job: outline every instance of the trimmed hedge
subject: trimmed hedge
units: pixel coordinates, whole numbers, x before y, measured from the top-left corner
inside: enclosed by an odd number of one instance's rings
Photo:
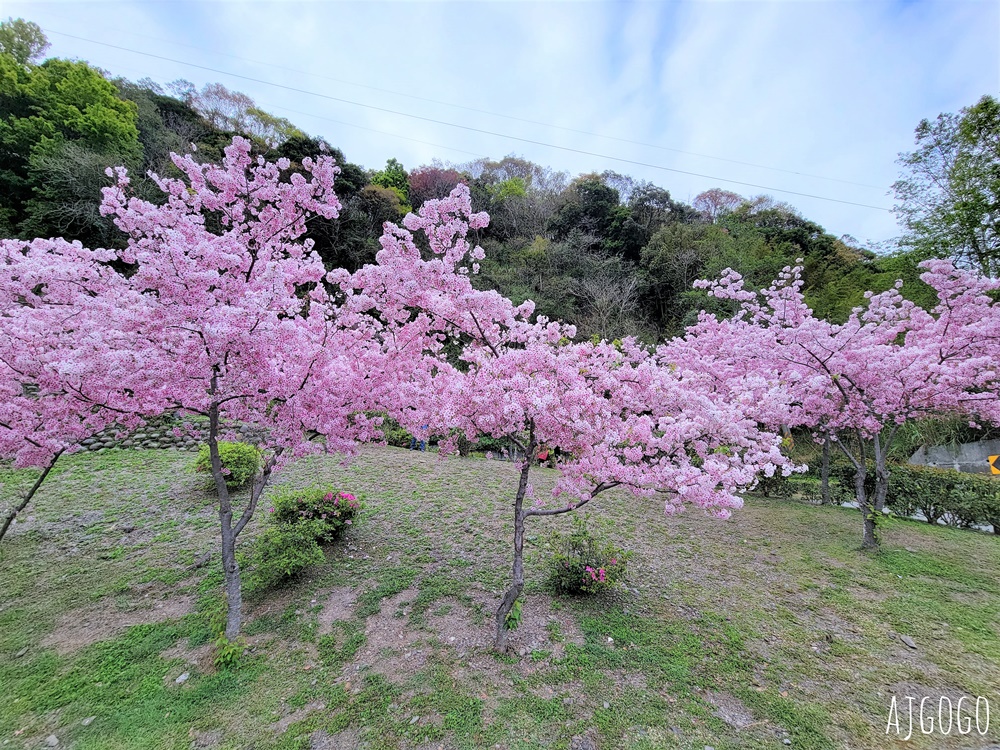
[[[912,464],[889,464],[890,477],[886,505],[896,516],[909,517],[921,513],[930,525],[942,522],[955,528],[970,528],[978,526],[992,527],[995,534],[1000,534],[1000,478]],[[854,500],[854,467],[847,463],[838,463],[831,467],[831,477],[838,479],[839,489],[838,499]],[[869,494],[874,492],[874,465],[869,462],[865,488]]]
[[[942,521],[948,525],[960,528],[970,528],[976,526],[992,526],[995,534],[1000,534],[1000,481],[988,475],[965,473],[955,470],[903,464],[891,466],[888,505],[897,515],[910,516],[918,511],[923,514],[929,523],[935,524]]]

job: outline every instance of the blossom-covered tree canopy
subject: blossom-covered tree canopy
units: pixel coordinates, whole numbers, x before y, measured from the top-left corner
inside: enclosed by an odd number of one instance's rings
[[[1000,283],[959,268],[947,260],[924,261],[921,279],[935,291],[939,304],[926,311],[901,296],[901,283],[881,294],[866,294],[866,305],[854,309],[846,322],[838,325],[816,317],[803,298],[800,268],[786,268],[773,285],[758,294],[747,291],[740,276],[730,271],[714,282],[698,282],[715,296],[738,301],[741,307],[733,319],[722,321],[705,314],[688,335],[689,352],[700,354],[702,362],[723,363],[780,383],[790,393],[789,410],[775,415],[785,424],[807,426],[834,438],[856,437],[853,450],[841,439],[837,442],[855,467],[858,502],[866,512],[865,546],[875,547],[873,514],[883,509],[888,485],[887,451],[900,425],[916,418],[958,414],[995,423],[1000,419],[1000,389],[996,353],[1000,338],[1000,312],[991,295]],[[869,445],[875,465],[876,489],[872,499],[864,491]]]

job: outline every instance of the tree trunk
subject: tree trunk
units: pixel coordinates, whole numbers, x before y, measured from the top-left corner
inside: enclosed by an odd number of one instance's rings
[[[878,550],[880,546],[880,541],[877,536],[877,521],[881,518],[886,502],[888,490],[889,475],[886,452],[882,443],[880,435],[876,434],[873,442],[875,465],[875,482],[873,496],[867,499],[865,514],[863,549],[870,550]]]
[[[20,504],[10,510],[0,527],[0,542],[2,540],[18,514],[24,510],[33,498],[36,493],[63,452],[63,450],[59,450],[52,458],[49,463],[42,471],[39,477],[22,499]]]
[[[235,549],[236,536],[232,521],[232,507],[218,449],[219,419],[218,404],[212,404],[209,409],[209,428],[208,443],[213,476],[219,499],[219,514],[222,544],[221,548],[224,577],[224,586],[227,602],[227,613],[225,637],[230,640],[237,638],[240,634],[242,610],[241,583],[240,572]]]
[[[826,505],[832,503],[829,480],[830,476],[830,436],[826,435],[823,440],[822,449],[821,478],[821,504]]]
[[[861,464],[855,471],[855,492],[860,511],[863,515],[863,536],[862,549],[869,550],[877,550],[879,545],[876,533],[876,523],[875,510],[872,499],[868,497],[865,486],[867,471],[865,465]]]
[[[880,548],[879,542],[876,533],[876,511],[870,507],[863,509],[864,515],[863,538],[862,549],[874,551]]]
[[[227,612],[225,636],[228,640],[234,640],[239,636],[241,627],[242,607],[241,580],[240,572],[236,557],[235,547],[236,537],[231,525],[231,509],[220,510],[220,519],[222,523],[222,559],[225,577],[225,590],[227,601]]]
[[[890,473],[887,463],[887,453],[880,441],[879,436],[876,436],[874,443],[875,463],[875,486],[873,504],[875,510],[881,513],[886,504],[888,493]]]
[[[532,427],[526,449],[514,506],[514,550],[512,572],[512,584],[506,592],[495,614],[496,632],[494,647],[500,654],[507,650],[509,632],[506,619],[523,591],[524,583],[523,550],[524,528],[526,516],[523,511],[523,502],[527,487],[531,461],[535,449],[534,432]]]
[[[873,498],[869,497],[865,487],[867,476],[867,458],[864,437],[859,431],[857,435],[858,456],[854,456],[848,449],[842,440],[838,440],[837,444],[843,453],[851,462],[855,468],[854,482],[856,499],[863,518],[863,533],[862,550],[879,550],[874,502]],[[875,442],[879,446],[877,435]]]

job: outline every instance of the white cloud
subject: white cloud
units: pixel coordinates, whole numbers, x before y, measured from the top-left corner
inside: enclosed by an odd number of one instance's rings
[[[885,192],[897,175],[896,153],[912,146],[912,131],[921,118],[956,110],[1000,89],[1000,5],[962,0],[931,2],[492,2],[240,2],[148,3],[136,2],[5,2],[5,15],[22,16],[52,30],[365,104],[568,147],[718,177],[881,206],[892,205]],[[352,160],[377,168],[391,155],[412,167],[437,157],[460,162],[475,154],[498,156],[513,152],[570,173],[611,169],[657,182],[685,200],[716,184],[750,195],[762,190],[533,145],[341,103],[52,34],[52,55],[83,58],[116,74],[167,81],[183,76],[198,84],[216,80],[253,96],[260,105],[339,145]],[[897,232],[891,213],[773,192],[834,233],[882,240]],[[332,78],[580,130],[717,157],[712,159],[572,133],[368,89]],[[876,189],[737,164],[734,160],[881,187]],[[433,146],[371,132],[365,127],[439,145]],[[310,115],[345,121],[360,127],[339,125]]]

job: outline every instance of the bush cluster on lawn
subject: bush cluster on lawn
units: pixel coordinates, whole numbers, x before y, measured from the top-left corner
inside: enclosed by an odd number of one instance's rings
[[[793,493],[793,487],[788,478],[777,472],[769,477],[762,475],[759,479],[756,489],[757,492],[765,497],[790,497]]]
[[[352,494],[318,487],[305,488],[307,489],[286,490],[276,495],[272,502],[271,511],[273,520],[277,523],[286,525],[307,524],[314,530],[317,540],[327,543],[334,541],[346,526],[350,526],[361,509],[361,504]]]
[[[263,591],[298,576],[308,567],[322,563],[325,558],[317,539],[319,533],[318,522],[311,521],[295,524],[274,523],[268,526],[255,541],[240,563],[244,573],[243,583],[246,590],[251,593]]]
[[[573,528],[569,535],[553,534],[550,544],[553,550],[551,562],[551,581],[558,592],[568,594],[593,594],[608,590],[624,580],[627,570],[627,563],[632,554],[607,543],[602,544],[588,529],[586,518],[573,518]]]
[[[897,515],[910,516],[919,511],[932,525],[942,521],[948,525],[960,528],[970,528],[976,526],[992,526],[995,533],[1000,534],[1000,480],[987,475],[964,473],[951,469],[944,469],[915,465],[902,465],[891,466],[888,505]]]
[[[409,448],[413,436],[395,420],[387,416],[383,416],[383,420],[381,426],[381,430],[388,445],[396,447]]]
[[[256,593],[281,584],[300,575],[309,567],[323,562],[325,558],[320,544],[333,542],[346,527],[350,525],[361,509],[361,504],[352,494],[319,487],[302,489],[290,489],[277,493],[269,509],[270,523],[253,544],[241,563],[246,572],[244,580],[247,592]]]
[[[891,464],[887,501],[886,505],[897,516],[910,517],[920,513],[931,524],[942,522],[955,528],[971,528],[977,526],[992,526],[995,533],[1000,534],[1000,478],[912,464]],[[831,475],[838,480],[839,487],[831,487],[838,500],[853,500],[854,467],[844,462],[831,466]],[[874,489],[874,464],[869,463],[865,487],[870,494]]]
[[[254,446],[244,443],[220,442],[218,446],[223,472],[226,476],[226,486],[232,489],[243,487],[255,477],[261,465],[261,451]],[[211,473],[211,465],[210,454],[208,445],[202,445],[199,449],[195,464],[195,470],[200,473]]]

